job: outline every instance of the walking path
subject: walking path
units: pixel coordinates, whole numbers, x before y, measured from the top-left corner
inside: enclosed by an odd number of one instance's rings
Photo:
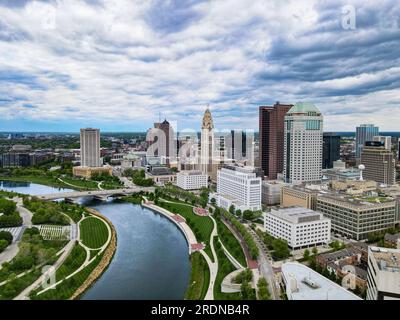
[[[214,258],[214,262],[211,261],[211,260],[205,252],[202,252],[203,256],[205,257],[208,262],[210,271],[210,283],[205,298],[205,300],[214,300],[214,289],[215,281],[218,271],[218,260],[216,252],[214,246],[214,237],[218,235],[217,231],[217,227],[215,219],[211,216],[210,217],[213,222],[214,227],[210,237],[210,242],[209,240],[211,250]]]
[[[20,215],[23,221],[22,225],[21,227],[0,229],[11,232],[13,236],[13,243],[8,246],[0,255],[0,270],[2,267],[2,263],[11,261],[19,252],[19,242],[26,227],[31,227],[32,223],[31,219],[33,215],[30,211],[23,206],[23,202],[22,198],[18,197],[13,197],[12,201],[16,202],[16,206],[17,211]]]
[[[73,272],[64,278],[50,286],[47,287],[43,290],[37,293],[39,295],[49,290],[54,288],[60,284],[64,281],[72,277],[78,273],[94,261],[98,255],[102,253],[106,249],[109,244],[111,240],[112,232],[110,227],[108,223],[101,218],[95,215],[91,215],[89,216],[81,218],[77,225],[77,229],[80,230],[80,225],[85,219],[92,218],[96,218],[102,221],[106,225],[108,232],[108,237],[106,242],[101,247],[97,248],[90,248],[83,244],[82,239],[78,238],[79,245],[80,245],[84,248],[86,252],[86,256],[85,260],[82,265]],[[90,259],[91,251],[99,251]]]
[[[71,238],[71,239],[68,243],[59,253],[61,253],[61,254],[57,261],[53,264],[53,268],[49,268],[47,272],[43,273],[40,277],[29,286],[23,290],[20,294],[15,297],[14,300],[29,300],[29,294],[36,288],[40,285],[45,282],[46,279],[50,276],[51,272],[55,272],[62,264],[69,255],[71,252],[75,244],[76,238]],[[69,219],[70,220],[70,224],[73,226],[74,222],[70,217],[66,215]]]

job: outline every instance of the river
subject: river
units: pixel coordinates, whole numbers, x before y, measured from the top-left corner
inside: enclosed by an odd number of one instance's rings
[[[87,199],[81,199],[82,203],[97,210],[109,219],[113,224],[117,233],[117,250],[111,264],[101,277],[84,295],[81,299],[120,299],[124,300],[143,299],[159,299],[163,300],[176,299],[183,299],[190,278],[190,266],[187,241],[184,236],[175,224],[161,215],[139,205],[116,201],[100,202]],[[10,182],[0,182],[0,189],[35,195],[63,192],[70,190],[49,187],[32,183]]]

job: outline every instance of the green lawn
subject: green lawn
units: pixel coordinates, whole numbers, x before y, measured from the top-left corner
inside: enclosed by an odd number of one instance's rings
[[[64,281],[58,285],[56,290],[49,290],[40,295],[36,295],[39,290],[32,291],[30,295],[30,299],[35,300],[64,300],[70,298],[75,291],[80,287],[97,265],[98,265],[102,258],[104,253],[100,254],[92,263],[87,266],[82,270],[72,277]]]
[[[90,248],[95,249],[99,248],[105,244],[108,238],[108,230],[106,224],[100,219],[93,217],[89,217],[85,219],[80,223],[80,236],[83,244]]]
[[[86,258],[86,251],[80,244],[76,243],[70,254],[58,269],[57,268],[56,275],[56,281],[59,281],[71,274],[81,266],[84,262]]]
[[[187,300],[204,300],[206,294],[208,289],[210,278],[210,272],[206,261],[200,252],[195,252],[190,256],[191,264],[191,276],[188,288],[184,298]]]
[[[213,228],[213,223],[211,219],[212,218],[199,216],[193,213],[193,208],[186,204],[163,202],[165,201],[160,200],[159,203],[162,207],[174,213],[179,214],[185,218],[188,225],[190,226],[196,237],[198,242],[205,242],[206,246],[205,252],[209,255],[212,261],[214,261],[213,255],[212,255],[209,242],[210,238]]]
[[[74,186],[79,189],[88,190],[98,190],[98,183],[95,181],[85,180],[72,178],[70,177],[62,177],[61,180],[65,181],[65,182]],[[66,184],[62,184],[66,187],[72,187]]]
[[[245,255],[241,246],[239,242],[236,238],[226,226],[220,219],[217,219],[217,224],[218,234],[221,241],[225,247],[229,252],[242,266],[246,267],[247,265]]]
[[[236,270],[235,268],[226,256],[218,240],[218,236],[215,236],[213,240],[218,260],[218,272],[215,280],[214,289],[214,300],[241,300],[241,293],[221,293],[221,285],[223,280],[227,275]]]
[[[27,287],[33,283],[41,274],[41,270],[36,270],[31,272],[30,272],[23,276],[19,278],[16,278],[3,286],[0,287],[0,300],[10,300],[17,296],[19,294]]]
[[[123,188],[123,185],[117,182],[104,182],[101,184],[101,188],[108,190],[120,189]]]

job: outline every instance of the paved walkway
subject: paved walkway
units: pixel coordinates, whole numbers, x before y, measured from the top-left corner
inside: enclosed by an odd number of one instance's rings
[[[108,223],[101,218],[96,215],[91,215],[86,217],[82,217],[80,221],[78,222],[77,229],[80,230],[79,226],[83,220],[87,219],[88,218],[96,218],[102,221],[107,226],[108,232],[108,236],[107,240],[104,245],[98,248],[90,248],[83,244],[82,240],[80,239],[80,235],[79,233],[78,241],[80,245],[84,248],[86,252],[86,256],[85,260],[82,265],[73,272],[66,277],[60,280],[52,285],[47,287],[39,292],[38,291],[38,295],[39,295],[49,290],[54,288],[60,284],[64,281],[72,277],[78,273],[95,260],[97,256],[103,252],[107,247],[111,241],[112,233],[111,229]],[[99,250],[99,252],[90,259],[90,252],[92,251],[96,251]]]
[[[71,239],[65,247],[58,252],[61,253],[61,254],[57,261],[53,264],[53,268],[49,269],[48,271],[44,273],[35,281],[29,286],[23,290],[20,294],[15,297],[14,300],[29,300],[29,294],[46,280],[51,272],[58,269],[69,255],[71,252],[75,244],[76,238],[71,238]],[[71,225],[75,224],[73,220],[67,215],[64,215],[69,218],[70,222]]]
[[[17,211],[20,215],[23,221],[22,227],[10,228],[5,228],[1,230],[10,231],[13,235],[13,243],[8,246],[0,255],[0,270],[4,262],[8,262],[12,260],[19,252],[19,248],[18,244],[26,227],[31,227],[32,223],[31,219],[33,215],[30,211],[23,206],[23,199],[15,196],[12,200],[16,202],[17,208],[16,206]]]
[[[258,262],[255,260],[253,260],[250,254],[246,244],[243,238],[229,222],[224,218],[220,219],[231,232],[239,242],[241,246],[246,258],[247,266],[250,269],[257,269],[258,267]]]
[[[214,258],[214,262],[212,262],[210,258],[208,256],[203,250],[202,254],[206,259],[208,263],[210,271],[210,283],[205,298],[205,300],[214,300],[214,291],[215,281],[218,271],[218,260],[216,252],[214,246],[214,237],[218,235],[217,231],[217,227],[215,219],[211,216],[210,217],[213,222],[214,227],[210,237],[210,242],[209,240],[211,250]]]

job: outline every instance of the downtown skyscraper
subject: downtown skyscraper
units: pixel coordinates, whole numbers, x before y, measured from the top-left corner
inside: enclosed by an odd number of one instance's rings
[[[260,164],[265,176],[269,179],[276,179],[278,173],[282,173],[284,160],[283,158],[284,154],[284,118],[286,114],[293,106],[292,104],[281,104],[277,102],[272,106],[259,106],[259,152]]]
[[[286,182],[293,183],[299,183],[311,181],[317,181],[321,179],[322,173],[322,157],[323,135],[323,116],[316,106],[310,103],[298,103],[287,112],[285,117],[284,136],[284,177]]]
[[[375,136],[379,136],[379,128],[375,126],[372,124],[362,124],[358,127],[356,127],[356,157],[358,160],[361,156],[361,153],[364,146],[367,141],[373,141],[373,137]]]
[[[80,145],[81,167],[101,167],[100,142],[100,130],[91,128],[80,129]]]

